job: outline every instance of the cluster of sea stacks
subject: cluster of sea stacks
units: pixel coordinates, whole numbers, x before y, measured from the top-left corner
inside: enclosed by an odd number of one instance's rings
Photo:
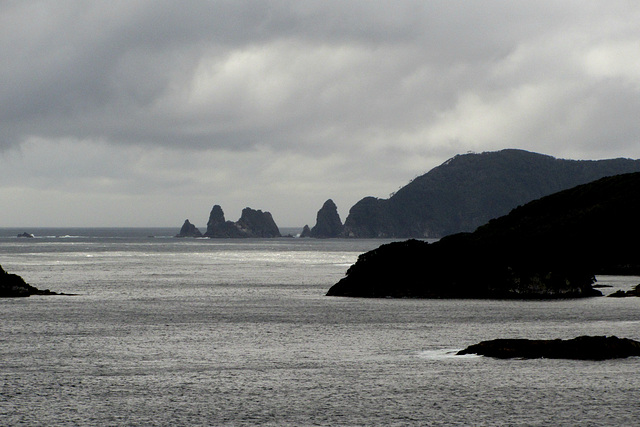
[[[176,237],[194,237],[217,238],[268,238],[281,237],[280,232],[270,213],[252,209],[248,207],[243,209],[241,217],[238,221],[234,222],[225,220],[224,212],[219,205],[214,205],[210,213],[206,231],[203,235],[198,228],[187,219]]]
[[[317,213],[315,226],[305,225],[299,237],[324,238],[439,238],[461,232],[471,232],[490,220],[507,214],[515,207],[554,193],[610,176],[640,171],[640,160],[622,158],[592,161],[559,159],[547,155],[514,149],[507,149],[499,151],[458,155],[418,177],[386,199],[365,197],[352,206],[345,221],[341,221],[336,204],[329,198]],[[225,221],[221,208],[217,204],[212,211],[204,235],[187,219],[177,237],[280,237],[280,233],[270,213],[246,208],[237,222]]]

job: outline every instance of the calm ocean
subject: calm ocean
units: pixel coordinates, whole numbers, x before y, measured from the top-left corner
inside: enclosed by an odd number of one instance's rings
[[[173,239],[177,229],[30,229],[36,239],[16,239],[17,229],[0,229],[0,265],[38,288],[77,294],[0,300],[0,424],[10,426],[94,425],[185,426],[289,425],[296,426],[459,425],[478,426],[535,425],[626,426],[640,425],[640,357],[599,362],[560,360],[498,360],[475,356],[454,356],[455,351],[482,340],[504,337],[541,338],[571,338],[581,335],[612,335],[640,340],[640,298],[599,298],[552,301],[408,300],[335,298],[323,296],[361,253],[379,246],[384,240],[323,240],[288,238],[253,240]],[[640,277],[598,277],[608,293],[637,285]]]

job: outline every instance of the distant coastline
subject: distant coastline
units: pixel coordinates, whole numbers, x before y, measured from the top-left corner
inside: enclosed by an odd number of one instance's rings
[[[17,240],[17,235],[26,232],[33,234],[37,238],[48,238],[52,239],[57,238],[146,238],[150,237],[159,238],[173,238],[180,229],[177,227],[0,227],[0,239],[12,239]],[[281,227],[280,231],[283,236],[289,235],[296,236],[300,234],[303,227]]]

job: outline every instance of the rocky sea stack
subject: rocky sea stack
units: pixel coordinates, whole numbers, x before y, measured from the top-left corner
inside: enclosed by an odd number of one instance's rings
[[[189,220],[187,219],[186,219],[180,231],[176,236],[177,237],[183,238],[188,237],[202,237],[202,233],[200,231],[195,225],[191,224]]]
[[[516,358],[531,359],[540,358],[586,360],[602,360],[640,356],[640,342],[625,338],[598,336],[583,336],[572,339],[566,340],[557,339],[551,340],[507,339],[497,339],[478,343],[458,352],[457,355],[475,354],[503,359]]]
[[[0,265],[0,298],[17,297],[27,297],[33,295],[62,295],[48,290],[40,290],[26,283],[23,278],[15,274],[7,273]]]
[[[281,237],[278,227],[269,212],[263,212],[260,210],[255,210],[248,207],[243,209],[241,217],[237,222],[226,221],[222,208],[218,205],[214,205],[210,213],[207,229],[203,236],[211,238],[266,238]]]
[[[313,228],[309,229],[308,225],[305,225],[300,237],[329,238],[344,237],[344,227],[339,216],[335,203],[330,199],[328,199],[317,213],[316,224]]]
[[[451,235],[431,244],[424,241],[412,240],[388,244],[361,255],[355,264],[348,269],[347,275],[330,289],[327,295],[361,297],[458,298],[567,298],[596,296],[602,293],[592,287],[596,274],[640,275],[640,229],[636,215],[640,208],[640,172],[605,178],[542,198],[515,209],[508,215],[491,221],[474,232]]]

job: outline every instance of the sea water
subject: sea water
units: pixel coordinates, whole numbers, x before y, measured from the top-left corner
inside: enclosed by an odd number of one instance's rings
[[[476,356],[455,356],[456,351],[482,340],[498,338],[571,338],[581,335],[612,335],[640,340],[640,298],[597,298],[550,301],[358,299],[323,296],[330,286],[340,279],[359,254],[389,241],[361,239],[173,239],[176,230],[111,229],[33,230],[36,239],[16,238],[17,230],[0,229],[0,265],[37,287],[77,296],[41,296],[0,300],[0,425],[215,425],[436,425],[537,425],[628,426],[640,424],[640,358],[600,361],[546,360],[500,360]],[[640,282],[639,277],[598,277],[606,293],[629,288]]]

